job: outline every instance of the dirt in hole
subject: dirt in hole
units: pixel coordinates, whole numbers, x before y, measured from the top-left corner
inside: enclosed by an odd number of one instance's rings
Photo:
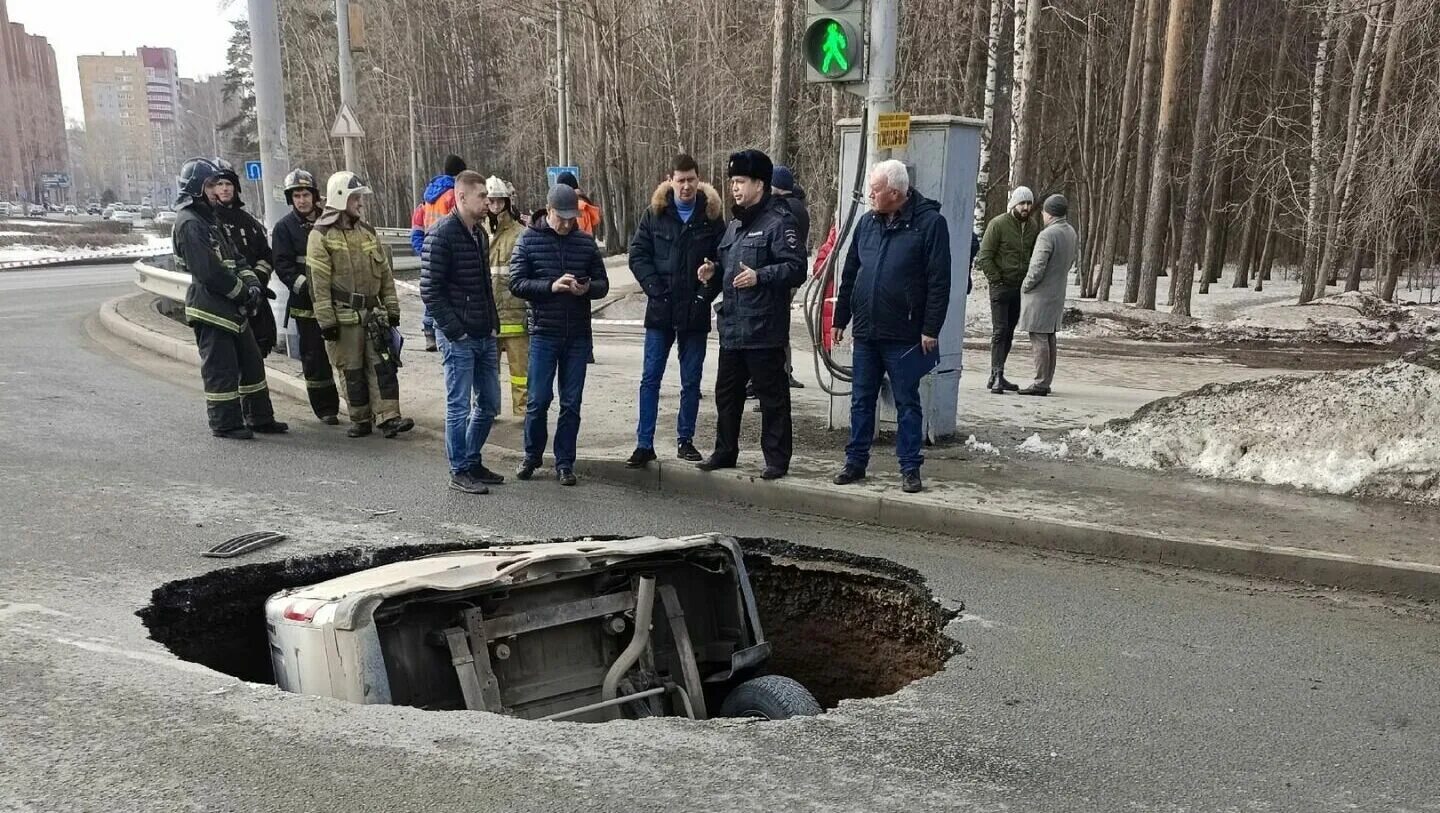
[[[842,699],[882,696],[939,670],[961,646],[942,631],[957,612],[942,608],[933,598],[920,573],[887,560],[762,538],[740,538],[765,634],[773,648],[767,671],[790,676],[809,688],[824,707],[831,708]],[[151,604],[137,612],[153,638],[181,658],[255,683],[274,683],[263,605],[277,591],[320,582],[359,570],[449,551],[487,547],[484,543],[461,541],[380,548],[346,548],[329,553],[227,568],[164,584],[154,590]]]

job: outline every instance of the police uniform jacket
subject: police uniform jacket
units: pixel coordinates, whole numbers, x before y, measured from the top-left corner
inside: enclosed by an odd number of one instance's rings
[[[769,195],[749,210],[739,211],[731,221],[719,245],[719,260],[723,277],[723,300],[719,309],[719,337],[722,350],[767,349],[788,346],[790,330],[790,291],[805,282],[805,253],[793,215],[785,202]],[[740,289],[734,288],[734,278],[741,270],[742,263],[756,271],[758,280],[755,286]]]

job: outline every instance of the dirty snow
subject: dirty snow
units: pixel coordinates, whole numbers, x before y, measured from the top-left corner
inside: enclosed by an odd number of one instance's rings
[[[1130,418],[1112,421],[1103,426],[1072,431],[1058,444],[1033,435],[1017,448],[1035,454],[1088,456],[1123,465],[1151,469],[1181,469],[1204,476],[1306,488],[1338,494],[1378,496],[1440,505],[1440,434],[1433,431],[1440,419],[1440,351],[1431,355],[1357,371],[1333,372],[1308,377],[1282,376],[1230,384],[1216,384],[1147,405]]]
[[[973,451],[994,456],[1001,454],[995,446],[987,442],[978,441],[975,435],[971,434],[964,443],[965,447]]]

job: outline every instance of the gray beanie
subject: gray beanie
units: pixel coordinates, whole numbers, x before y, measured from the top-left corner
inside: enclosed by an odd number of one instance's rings
[[[1034,203],[1034,196],[1032,191],[1026,186],[1018,186],[1010,195],[1007,206],[1007,210],[1012,210],[1021,203]]]
[[[1062,194],[1055,194],[1048,197],[1043,204],[1043,211],[1054,217],[1066,217],[1068,213],[1068,201]]]

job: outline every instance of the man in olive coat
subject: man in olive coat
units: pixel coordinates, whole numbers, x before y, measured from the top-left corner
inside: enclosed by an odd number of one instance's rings
[[[988,279],[992,319],[991,368],[987,389],[996,394],[1017,390],[1018,386],[1004,379],[1004,367],[1012,346],[1014,333],[1020,313],[1021,295],[1020,286],[1026,275],[1039,228],[1033,217],[1034,197],[1029,188],[1022,186],[1012,191],[1006,212],[987,223],[975,264]]]
[[[1027,273],[1021,285],[1022,301],[1019,329],[1029,333],[1036,371],[1035,380],[1031,385],[1019,390],[1020,395],[1047,396],[1050,392],[1056,363],[1056,335],[1063,317],[1067,278],[1076,261],[1077,247],[1076,232],[1068,221],[1068,200],[1057,193],[1047,198],[1043,205],[1044,227],[1037,238]]]

